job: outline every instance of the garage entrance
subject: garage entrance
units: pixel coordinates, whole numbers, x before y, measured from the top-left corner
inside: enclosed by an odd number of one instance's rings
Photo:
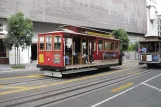
[[[37,44],[35,43],[31,45],[31,59],[32,61],[37,60]]]

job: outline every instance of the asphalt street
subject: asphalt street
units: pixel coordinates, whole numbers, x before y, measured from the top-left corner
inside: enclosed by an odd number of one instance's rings
[[[126,62],[121,66],[116,67],[112,67],[110,71],[104,70],[95,71],[79,74],[69,75],[64,78],[59,78],[47,77],[43,75],[43,73],[38,70],[21,71],[9,72],[0,72],[0,106],[3,107],[161,107],[161,69],[149,69],[144,65],[139,65],[135,60],[130,62]]]

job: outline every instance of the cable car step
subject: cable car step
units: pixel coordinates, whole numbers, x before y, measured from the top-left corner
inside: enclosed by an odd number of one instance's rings
[[[85,69],[81,69],[73,70],[63,71],[62,74],[71,74],[76,73],[89,71],[96,70],[99,68],[83,68]]]
[[[46,71],[45,70],[44,75],[48,76],[57,77],[61,78],[62,76],[61,72],[54,72],[50,71]]]

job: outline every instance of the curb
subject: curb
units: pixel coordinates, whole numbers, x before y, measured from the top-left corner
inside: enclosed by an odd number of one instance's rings
[[[34,70],[39,70],[39,68],[26,68],[24,69],[17,69],[5,70],[0,71],[0,73],[11,72],[16,72],[14,71],[18,72],[16,71],[20,72],[21,70],[21,72],[25,71]]]
[[[122,62],[138,62],[140,60],[125,60]]]

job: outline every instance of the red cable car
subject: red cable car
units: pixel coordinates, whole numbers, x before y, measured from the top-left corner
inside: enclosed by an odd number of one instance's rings
[[[46,33],[42,33],[38,35],[38,62],[37,67],[38,67],[45,71],[43,75],[58,77],[62,77],[62,75],[81,72],[91,71],[96,70],[100,68],[111,68],[109,67],[114,66],[120,65],[122,64],[120,48],[121,48],[120,41],[112,36],[107,32],[97,30],[83,27],[71,26],[63,26],[55,31]]]

